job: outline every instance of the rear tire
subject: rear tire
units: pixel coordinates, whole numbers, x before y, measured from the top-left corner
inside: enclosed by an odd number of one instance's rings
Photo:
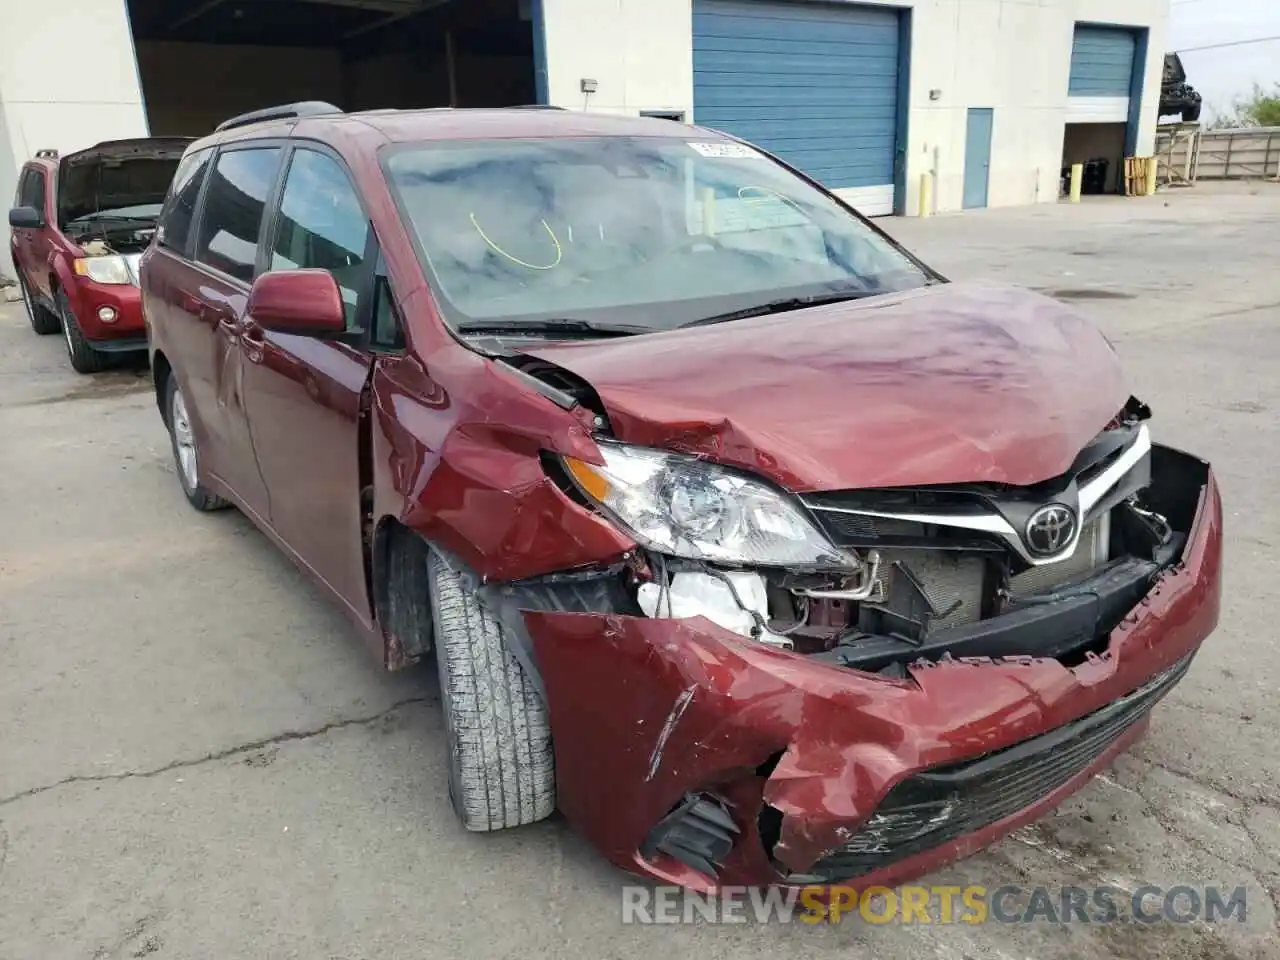
[[[18,282],[24,305],[27,312],[31,327],[36,334],[44,336],[58,333],[61,328],[61,322],[58,315],[37,302],[31,295],[25,279],[20,274]]]
[[[428,555],[427,567],[449,763],[450,794],[454,809],[467,830],[481,832],[527,825],[550,816],[555,808],[555,774],[549,718],[542,697],[504,641],[501,623],[465,589],[462,579],[433,552]]]
[[[194,433],[186,407],[185,400],[174,377],[171,373],[165,380],[165,419],[169,430],[174,460],[180,484],[189,503],[199,512],[209,512],[227,508],[228,502],[208,491],[200,482],[200,461]]]
[[[92,374],[100,372],[107,367],[107,358],[92,347],[84,336],[78,325],[66,293],[60,289],[56,292],[56,300],[61,318],[61,324],[72,368],[77,372],[83,374]]]

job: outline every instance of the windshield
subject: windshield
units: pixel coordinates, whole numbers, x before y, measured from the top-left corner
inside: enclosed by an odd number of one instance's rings
[[[394,150],[386,160],[387,177],[414,234],[447,318],[455,324],[578,319],[655,331],[781,299],[890,292],[924,286],[931,278],[907,257],[839,204],[753,149],[727,141],[611,137],[583,139],[514,140],[417,145]]]
[[[114,217],[148,219],[154,220],[159,214],[180,157],[176,155],[171,158],[132,158],[120,160],[97,160],[87,163],[67,164],[61,175],[58,189],[61,222],[65,225]]]

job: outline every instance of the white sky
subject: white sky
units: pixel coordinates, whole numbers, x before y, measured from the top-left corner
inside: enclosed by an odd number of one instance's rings
[[[1280,0],[1173,0],[1170,43],[1172,51],[1187,47],[1258,37],[1280,36]],[[1207,111],[1219,113],[1229,109],[1235,98],[1249,93],[1255,80],[1269,88],[1280,82],[1280,40],[1185,54],[1182,58],[1189,81],[1203,96]]]

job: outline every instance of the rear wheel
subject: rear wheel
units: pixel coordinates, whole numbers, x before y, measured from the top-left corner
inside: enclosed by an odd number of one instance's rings
[[[37,302],[32,296],[28,288],[25,278],[19,275],[19,287],[32,330],[39,335],[50,335],[59,332],[61,325],[58,315]]]
[[[101,372],[107,366],[107,358],[91,346],[79,327],[65,291],[57,290],[56,298],[66,345],[72,368],[77,372],[83,374],[91,374]]]
[[[426,559],[449,762],[450,794],[455,811],[468,831],[490,831],[529,824],[549,817],[555,809],[555,778],[549,717],[539,692],[505,642],[501,623],[466,590],[461,577],[432,552]]]
[[[200,463],[197,443],[184,398],[175,378],[171,374],[165,382],[165,410],[178,477],[184,493],[190,504],[196,509],[203,512],[218,510],[229,506],[226,501],[208,491],[200,482]]]

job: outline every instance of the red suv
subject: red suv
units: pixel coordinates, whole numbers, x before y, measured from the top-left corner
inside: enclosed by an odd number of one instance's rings
[[[347,612],[388,669],[434,655],[440,672],[453,805],[467,829],[489,830],[531,823],[558,809],[621,867],[704,890],[726,883],[894,883],[974,850],[1060,802],[1143,734],[1153,705],[1179,681],[1219,617],[1222,509],[1209,465],[1151,440],[1148,409],[1126,392],[1115,352],[1099,331],[1062,303],[1011,287],[947,282],[814,181],[743,141],[670,121],[533,109],[343,113],[312,103],[236,119],[187,151],[141,273],[156,389],[185,495],[198,510],[237,505]]]
[[[22,168],[14,205],[9,214],[12,253],[25,306],[33,329],[41,335],[63,331],[73,369],[84,374],[100,371],[109,354],[146,350],[137,279],[138,260],[155,232],[156,220],[178,162],[191,139],[137,139],[106,142],[61,158],[53,150],[42,150]]]

